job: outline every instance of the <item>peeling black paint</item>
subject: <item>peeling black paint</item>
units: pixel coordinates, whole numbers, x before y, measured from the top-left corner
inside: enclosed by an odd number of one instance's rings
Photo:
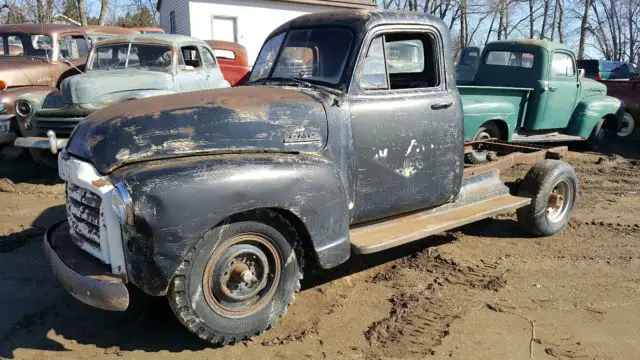
[[[327,132],[327,121],[323,105],[316,99],[296,89],[257,86],[224,89],[149,98],[117,105],[91,114],[85,122],[79,124],[68,145],[68,151],[75,155],[92,161],[100,172],[106,173],[124,164],[149,159],[208,152],[251,151],[295,152],[300,151],[317,152],[323,147]],[[306,141],[286,142],[286,138],[297,133],[309,133],[315,135]]]

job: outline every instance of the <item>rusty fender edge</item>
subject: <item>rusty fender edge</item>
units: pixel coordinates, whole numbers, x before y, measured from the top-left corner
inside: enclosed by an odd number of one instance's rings
[[[110,276],[95,276],[83,275],[66,264],[62,259],[64,256],[58,253],[59,249],[51,243],[52,234],[67,221],[62,221],[48,228],[44,236],[44,252],[50,263],[57,279],[64,288],[73,296],[82,302],[91,306],[105,310],[118,311],[125,311],[129,304],[129,293],[124,283],[118,278]]]

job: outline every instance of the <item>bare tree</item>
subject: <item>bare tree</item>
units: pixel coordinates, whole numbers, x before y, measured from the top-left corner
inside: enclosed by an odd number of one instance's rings
[[[77,0],[77,3],[80,15],[80,22],[82,26],[87,26],[88,24],[86,7],[85,0]]]
[[[583,59],[585,51],[585,43],[588,29],[589,25],[589,9],[591,8],[591,4],[592,0],[584,0],[584,10],[581,21],[580,30],[578,52],[578,59]]]
[[[104,25],[107,13],[108,6],[109,2],[109,0],[101,0],[101,9],[98,21],[99,26],[100,25]]]

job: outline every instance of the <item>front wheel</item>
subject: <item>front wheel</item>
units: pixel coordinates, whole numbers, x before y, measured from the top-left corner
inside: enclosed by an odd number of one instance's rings
[[[278,319],[286,314],[288,306],[293,301],[295,292],[299,291],[302,277],[302,254],[299,237],[296,232],[282,216],[268,209],[250,220],[234,222],[217,227],[208,232],[201,241],[187,256],[173,280],[168,295],[170,306],[182,324],[199,337],[214,344],[231,344],[253,337],[272,327]]]
[[[610,133],[605,118],[602,118],[597,122],[592,131],[589,138],[588,138],[587,142],[589,149],[594,150],[594,151],[600,149],[606,142],[609,138]]]
[[[531,204],[517,210],[517,217],[520,224],[524,229],[533,234],[543,236],[552,235],[564,229],[567,225],[576,203],[578,188],[577,176],[573,167],[564,161],[556,160],[544,160],[534,165],[528,172],[519,187],[518,196],[532,198]]]
[[[34,162],[39,165],[51,169],[57,169],[57,155],[50,152],[50,150],[36,149],[29,148],[29,151]]]

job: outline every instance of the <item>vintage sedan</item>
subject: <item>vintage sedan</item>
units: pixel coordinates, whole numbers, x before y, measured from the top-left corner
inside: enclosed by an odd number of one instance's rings
[[[37,90],[53,90],[60,84],[62,79],[80,73],[84,68],[89,50],[86,34],[82,27],[58,24],[18,24],[0,26],[0,80],[0,150],[3,146],[11,144],[16,135],[20,134],[25,125],[17,122],[14,109],[15,99],[20,95]]]
[[[54,154],[65,145],[68,138],[76,125],[92,112],[116,103],[165,94],[229,87],[229,83],[224,79],[210,46],[203,41],[186,36],[162,34],[136,34],[110,39],[100,42],[92,50],[88,61],[86,73],[66,79],[61,86],[60,91],[46,90],[25,94],[17,99],[15,104],[20,122],[31,124],[29,132],[14,142],[15,146],[28,148],[37,164],[56,167],[56,158]]]

